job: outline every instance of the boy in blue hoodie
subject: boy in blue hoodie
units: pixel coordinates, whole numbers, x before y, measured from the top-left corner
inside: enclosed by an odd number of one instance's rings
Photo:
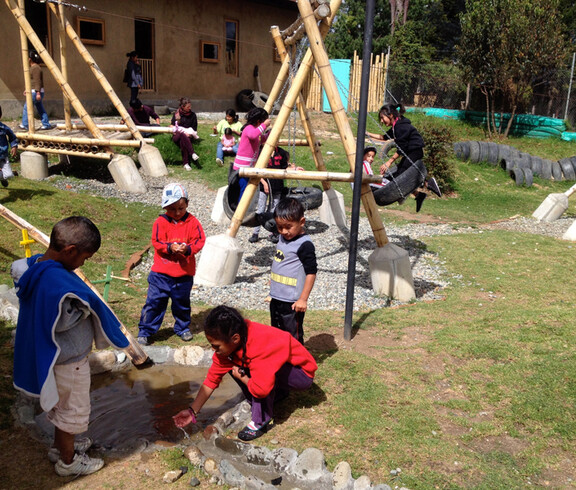
[[[128,346],[128,341],[120,329],[120,323],[112,311],[73,271],[83,265],[100,247],[101,237],[98,228],[87,217],[73,216],[57,222],[51,233],[49,247],[45,253],[16,261],[12,264],[11,273],[14,280],[20,304],[14,348],[14,386],[28,395],[39,398],[41,407],[55,427],[54,446],[47,455],[54,464],[56,473],[61,476],[73,476],[90,474],[102,468],[104,460],[88,457],[85,452],[93,442],[88,438],[75,440],[75,435],[87,431],[90,412],[90,370],[88,358],[94,342],[99,349],[112,345],[120,349]]]
[[[0,121],[0,184],[6,188],[8,185],[8,179],[14,176],[9,160],[9,153],[15,158],[17,154],[18,141],[13,131],[7,126]],[[0,119],[2,116],[2,109],[0,105]]]

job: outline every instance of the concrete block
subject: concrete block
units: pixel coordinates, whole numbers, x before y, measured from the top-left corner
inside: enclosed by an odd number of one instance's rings
[[[562,238],[565,240],[572,241],[576,241],[576,219],[568,229],[567,229]]]
[[[557,219],[568,209],[568,196],[563,193],[555,193],[547,196],[540,206],[536,209],[532,216],[540,221],[549,222],[555,221]]]
[[[409,301],[415,298],[414,282],[408,252],[394,244],[388,243],[386,246],[375,249],[368,259],[372,283],[374,292],[379,295],[383,295],[403,301]]]
[[[196,284],[210,286],[220,286],[234,283],[243,253],[243,251],[240,247],[239,242],[236,238],[223,234],[209,237],[208,237],[202,250],[194,281]]]
[[[335,225],[341,228],[345,228],[347,225],[343,194],[331,188],[323,192],[323,199],[322,204],[319,209],[320,217],[320,221],[328,225]]]
[[[30,151],[25,151],[20,154],[21,172],[22,177],[33,180],[41,180],[48,177],[48,162],[46,154],[38,153]]]
[[[211,218],[214,223],[225,225],[229,225],[230,220],[224,211],[223,201],[227,186],[223,186],[218,189],[214,204],[212,211]]]
[[[148,144],[144,143],[138,153],[138,159],[145,173],[150,176],[157,177],[168,175],[168,171],[158,148]]]
[[[114,156],[108,165],[108,168],[115,182],[118,186],[120,190],[135,193],[144,193],[147,191],[145,183],[139,173],[133,160],[126,155],[116,154]]]

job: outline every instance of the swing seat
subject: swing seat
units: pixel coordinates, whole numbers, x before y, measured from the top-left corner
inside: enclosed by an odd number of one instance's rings
[[[405,171],[397,177],[393,175],[389,177],[390,181],[386,186],[372,190],[376,204],[380,206],[385,206],[401,200],[407,197],[416,189],[423,185],[427,176],[427,172],[426,168],[421,160],[417,160]]]
[[[229,219],[232,218],[237,208],[240,197],[239,174],[237,170],[232,170],[229,174],[229,183],[224,193],[223,200],[223,206],[224,212]],[[260,224],[257,218],[256,213],[258,205],[259,192],[256,192],[253,197],[249,205],[241,224],[243,226],[253,227]]]

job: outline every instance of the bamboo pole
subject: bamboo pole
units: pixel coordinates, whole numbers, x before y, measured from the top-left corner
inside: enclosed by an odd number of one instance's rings
[[[298,9],[306,27],[306,31],[310,42],[310,47],[319,70],[323,85],[331,105],[333,115],[341,137],[351,171],[354,172],[355,166],[355,139],[350,126],[347,115],[343,107],[338,91],[336,82],[323,41],[323,37],[316,23],[315,18],[308,0],[298,0]],[[364,208],[372,228],[378,247],[382,247],[388,243],[388,239],[372,193],[367,184],[363,184],[361,196]]]
[[[322,154],[319,147],[316,144],[316,139],[306,108],[307,107],[301,90],[297,99],[297,106],[302,124],[305,132],[306,138],[312,151],[312,155],[315,163],[316,170],[326,170]],[[279,30],[276,26],[271,29],[272,36],[283,62],[288,61],[290,64],[290,59]],[[331,185],[329,181],[323,181],[322,184],[324,191],[330,189]]]
[[[5,2],[19,24],[55,79],[60,85],[63,92],[71,102],[72,106],[93,135],[97,138],[102,138],[102,134],[86,111],[76,95],[68,83],[63,77],[61,72],[56,65],[54,61],[32,28],[21,10],[14,4],[14,0],[5,0]]]
[[[27,230],[29,236],[42,245],[48,247],[50,242],[49,237],[23,219],[0,204],[0,214],[7,220],[21,230]],[[129,342],[129,346],[124,349],[127,355],[131,360],[134,365],[141,365],[147,361],[148,357],[139,344],[134,339],[134,338],[118,318],[116,317],[120,323],[120,327]],[[82,280],[99,298],[105,304],[107,304],[98,291],[90,282],[80,269],[76,269],[75,272]],[[116,316],[112,309],[110,308],[111,312]]]
[[[20,37],[23,68],[25,88],[25,99],[27,107],[28,128],[31,133],[34,133],[35,129],[34,116],[34,108],[31,91],[30,66],[29,62],[28,39],[24,30],[21,26],[19,29]],[[25,0],[18,0],[19,5],[23,12],[25,7]]]
[[[64,7],[60,2],[58,5],[59,18],[58,27],[59,31],[60,53],[61,69],[64,79],[68,81],[67,62],[66,36],[65,29],[65,25],[64,21],[65,17],[64,12]],[[63,94],[63,103],[66,129],[70,131],[71,123],[71,109],[70,102],[67,97]]]
[[[312,181],[321,181],[354,182],[354,174],[350,173],[346,173],[323,171],[307,171],[266,169],[256,168],[243,168],[239,170],[239,177],[266,179],[288,179]],[[373,175],[363,174],[362,179],[363,183],[382,183],[382,175]]]
[[[265,110],[270,114],[278,98],[287,79],[289,71],[290,65],[290,59],[284,59],[283,61],[277,77],[271,90],[265,105]],[[277,25],[272,27],[271,29],[278,29]]]
[[[114,154],[109,153],[97,152],[98,153],[91,152],[77,151],[58,148],[39,147],[34,145],[28,145],[21,148],[27,151],[31,151],[39,153],[59,154],[72,156],[92,158],[105,160],[110,161],[113,155]]]
[[[44,141],[60,143],[79,144],[85,144],[101,146],[120,146],[140,148],[144,141],[126,140],[116,140],[103,138],[97,139],[82,137],[57,136],[36,134],[32,135],[21,132],[16,133],[17,138],[22,139],[38,141]]]
[[[167,126],[143,126],[139,125],[135,127],[140,131],[152,133],[160,133],[158,134],[167,133],[172,134],[174,131],[174,129]],[[106,131],[118,131],[127,132],[131,130],[124,124],[101,123],[95,125],[100,129]],[[85,130],[87,129],[86,125],[77,123],[72,123],[70,130]],[[66,129],[65,125],[61,123],[56,125],[58,129]]]
[[[267,140],[263,146],[255,166],[257,168],[265,168],[273,152],[280,135],[288,119],[305,80],[312,66],[313,62],[312,52],[309,48],[301,63],[297,74],[283,102],[280,110]],[[247,210],[258,187],[259,180],[255,178],[250,180],[246,187],[235,212],[231,220],[227,233],[230,237],[235,237],[242,222]],[[330,26],[342,0],[333,0],[333,10],[330,17],[321,22],[322,36],[324,36],[328,33]]]
[[[89,67],[111,101],[126,124],[135,139],[143,139],[143,137],[135,125],[121,101],[93,58],[83,44],[73,28],[65,17],[61,18],[65,26],[66,32],[73,43]],[[51,3],[48,4],[56,16],[57,14],[55,6]]]

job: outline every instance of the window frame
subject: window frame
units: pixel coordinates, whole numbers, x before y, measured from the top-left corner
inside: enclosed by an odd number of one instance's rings
[[[207,63],[220,63],[221,44],[217,42],[206,41],[200,40],[200,62]],[[216,58],[206,57],[204,49],[209,46],[212,46],[216,51]]]
[[[235,24],[235,36],[234,40],[235,44],[234,59],[234,72],[228,72],[228,63],[225,63],[225,69],[226,75],[237,77],[239,76],[239,51],[240,47],[239,34],[239,20],[224,18],[224,30],[225,48],[226,60],[228,51],[226,48],[229,39],[232,40],[232,38],[227,38],[227,24],[230,23]]]
[[[80,39],[84,44],[93,45],[104,46],[106,43],[106,37],[105,20],[103,19],[79,16],[76,16],[76,30]],[[87,23],[96,24],[101,26],[101,39],[97,39],[83,38],[81,35],[81,23]]]

